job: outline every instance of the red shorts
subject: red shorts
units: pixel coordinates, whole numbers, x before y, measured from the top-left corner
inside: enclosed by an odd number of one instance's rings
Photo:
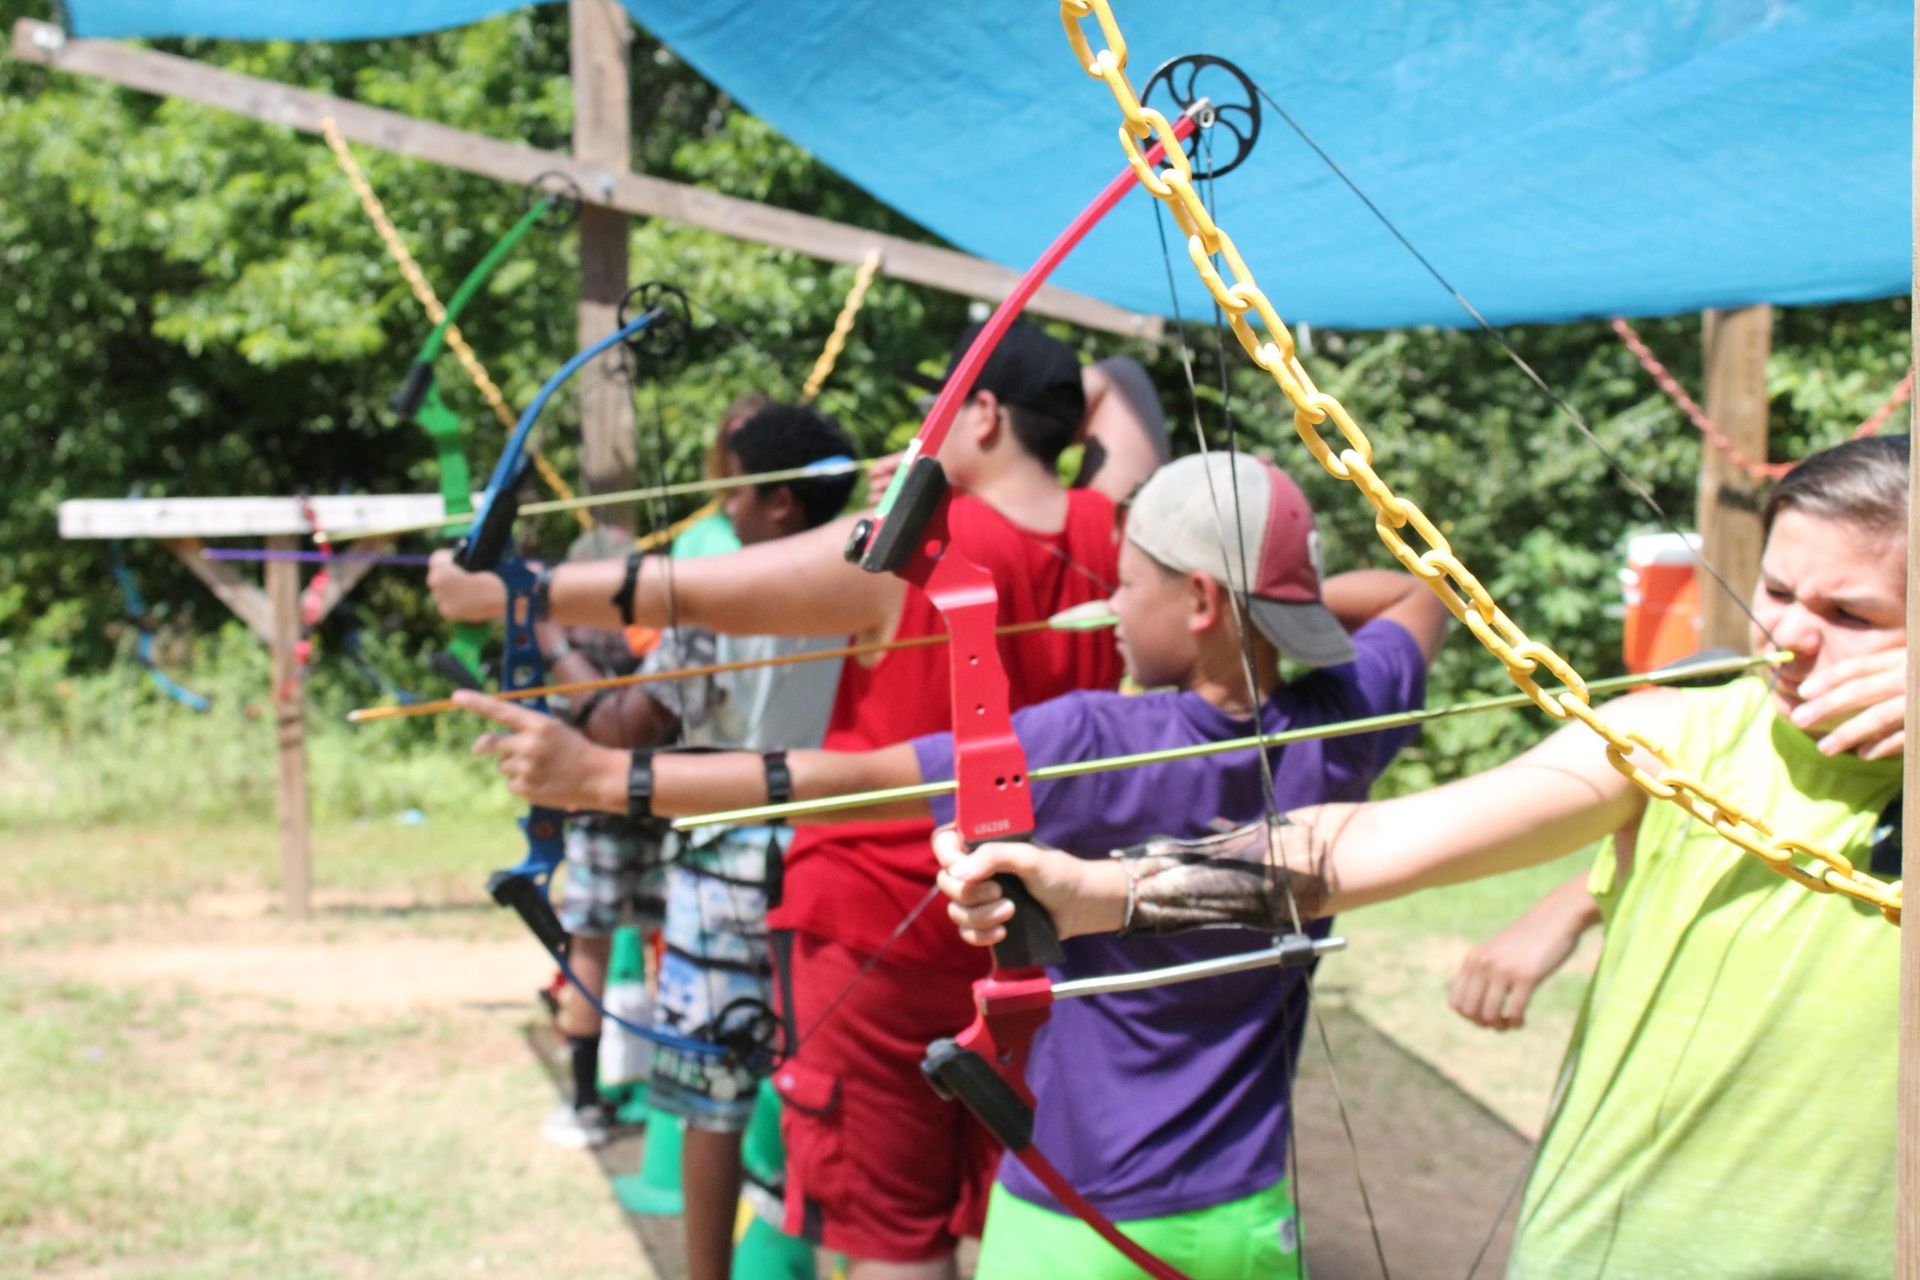
[[[969,975],[879,962],[856,980],[869,955],[811,935],[794,933],[780,985],[788,1021],[799,1037],[798,1050],[772,1077],[784,1104],[782,1126],[787,1162],[786,1231],[854,1259],[907,1263],[939,1258],[954,1251],[960,1236],[979,1235],[1000,1152],[998,1141],[961,1106],[938,1097],[919,1069],[929,1043],[962,1030],[973,1016]]]

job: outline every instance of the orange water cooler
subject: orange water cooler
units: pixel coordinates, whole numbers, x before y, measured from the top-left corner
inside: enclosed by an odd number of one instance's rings
[[[1698,652],[1702,648],[1699,587],[1695,564],[1699,535],[1661,532],[1635,535],[1628,542],[1627,567],[1619,572],[1625,600],[1624,659],[1628,672],[1647,672]]]

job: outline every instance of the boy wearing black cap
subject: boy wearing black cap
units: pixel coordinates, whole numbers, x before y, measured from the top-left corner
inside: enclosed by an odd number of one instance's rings
[[[922,815],[905,821],[803,827],[788,852],[780,901],[769,920],[788,939],[779,960],[785,1018],[799,1043],[782,1072],[788,1159],[788,1229],[849,1256],[854,1280],[868,1261],[893,1265],[890,1275],[947,1275],[958,1236],[978,1233],[997,1152],[990,1137],[954,1104],[933,1096],[918,1073],[923,1042],[964,1022],[985,960],[930,910],[894,938],[894,931],[931,883],[930,823]],[[1108,596],[1116,579],[1115,504],[1099,492],[1062,490],[1054,473],[1059,455],[1078,435],[1086,408],[1078,359],[1069,346],[1027,326],[1015,326],[986,362],[939,455],[957,496],[948,515],[953,543],[994,576],[1004,623],[1034,620]],[[584,625],[689,623],[732,634],[844,635],[859,641],[906,640],[942,633],[945,627],[924,595],[893,576],[866,574],[843,559],[847,525],[838,523],[731,554],[668,566],[657,558],[561,566],[552,577],[549,601],[554,619]],[[940,645],[894,650],[843,669],[824,746],[860,753],[949,729],[947,650]],[[1073,690],[1113,688],[1122,665],[1106,632],[1032,632],[1001,641],[1015,708]],[[497,578],[466,574],[438,556],[428,578],[438,604],[450,618],[499,618],[504,602]],[[652,766],[664,775],[683,763],[663,755]],[[766,785],[756,756],[753,786]],[[848,990],[829,1019],[821,1011]]]
[[[1129,675],[1159,692],[1133,697],[1087,690],[1020,711],[1013,722],[1034,767],[1193,745],[1367,716],[1419,706],[1427,663],[1446,633],[1446,610],[1414,577],[1380,570],[1343,574],[1322,584],[1317,533],[1304,495],[1282,471],[1250,457],[1215,454],[1181,459],[1158,471],[1132,504],[1112,605]],[[1035,1044],[1026,1076],[1038,1099],[1034,1143],[1095,1205],[1176,1266],[1196,1276],[1298,1275],[1286,1174],[1287,1095],[1308,990],[1297,969],[1059,1003]],[[1312,800],[1362,796],[1411,731],[1300,742],[1269,752],[1272,787],[1251,750],[1034,784],[1036,840],[1088,857],[1176,832],[1187,838]],[[1138,1272],[1061,1207],[1025,1168],[1005,1161],[994,1197],[978,1273],[999,1278],[1122,1277]],[[620,809],[624,762],[619,755],[560,741],[529,713],[461,696],[516,733],[486,742],[517,790],[549,804]],[[951,735],[940,732],[873,752],[794,752],[788,759],[794,795],[805,798],[951,777]],[[1229,930],[1176,938],[1068,939],[1064,978],[1136,971],[1256,949],[1265,939]],[[657,762],[654,810],[675,815],[759,802],[764,790],[756,757],[727,755]],[[928,812],[951,819],[950,797],[859,810],[880,817]],[[539,778],[573,778],[581,789],[543,792]],[[1282,656],[1312,669],[1294,680],[1279,679]],[[964,1010],[938,1032],[949,1035],[968,1021]],[[1243,648],[1239,617],[1253,627]]]

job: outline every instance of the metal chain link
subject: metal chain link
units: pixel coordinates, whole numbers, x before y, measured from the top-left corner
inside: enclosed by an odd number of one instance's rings
[[[1900,923],[1902,888],[1861,872],[1845,856],[1774,834],[1769,827],[1676,766],[1665,751],[1639,736],[1613,728],[1592,708],[1586,682],[1563,656],[1528,634],[1500,609],[1482,582],[1456,557],[1440,529],[1409,499],[1398,496],[1372,466],[1373,444],[1339,401],[1318,389],[1297,356],[1293,337],[1225,231],[1216,225],[1195,188],[1191,167],[1164,114],[1142,105],[1127,76],[1127,46],[1107,0],[1060,0],[1064,30],[1084,71],[1106,84],[1124,116],[1118,140],[1142,185],[1168,208],[1187,238],[1190,260],[1253,362],[1271,375],[1294,408],[1294,426],[1311,453],[1331,476],[1354,483],[1376,512],[1376,531],[1399,564],[1426,583],[1481,645],[1499,659],[1516,686],[1553,720],[1578,720],[1605,740],[1610,764],[1650,797],[1671,802],[1777,872],[1817,892],[1843,894],[1879,909],[1891,923]],[[1151,137],[1165,144],[1165,165],[1157,171],[1146,164],[1140,144]],[[1083,24],[1093,16],[1106,47],[1094,50]],[[1658,762],[1657,773],[1634,763],[1636,751]],[[1322,431],[1331,422],[1345,446],[1338,449]],[[1542,672],[1560,687],[1546,689],[1537,677]],[[1249,313],[1259,318],[1266,337],[1249,322]],[[1401,534],[1410,528],[1424,551]],[[1222,259],[1226,275],[1213,264]]]

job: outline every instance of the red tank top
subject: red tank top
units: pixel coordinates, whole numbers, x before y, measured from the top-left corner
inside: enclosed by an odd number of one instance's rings
[[[787,854],[781,905],[769,915],[774,928],[799,930],[870,952],[886,947],[887,960],[983,973],[988,953],[963,943],[938,902],[930,905],[896,942],[888,938],[932,887],[935,870],[928,820],[800,826]],[[1118,540],[1113,502],[1092,490],[1073,490],[1064,527],[1057,534],[1024,530],[979,499],[956,495],[948,519],[953,545],[992,574],[998,591],[1001,625],[1047,617],[1069,607],[1109,597],[1116,579]],[[948,647],[936,645],[887,652],[870,668],[851,661],[844,666],[822,746],[827,750],[864,751],[951,729]],[[1013,710],[1078,689],[1115,688],[1123,671],[1112,631],[1039,631],[999,639]],[[944,624],[926,595],[909,586],[895,640],[944,632]]]

